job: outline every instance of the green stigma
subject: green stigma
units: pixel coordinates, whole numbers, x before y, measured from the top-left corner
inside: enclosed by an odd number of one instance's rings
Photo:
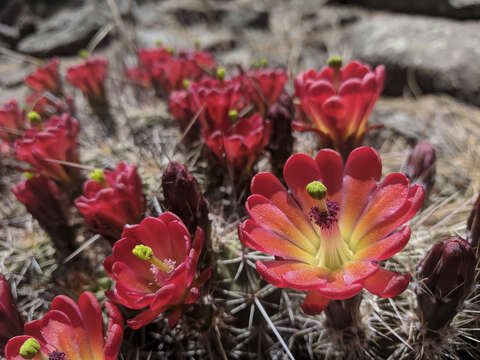
[[[35,176],[35,174],[31,172],[25,172],[24,175],[27,180],[30,180],[34,178]]]
[[[342,66],[342,58],[339,56],[333,56],[335,57],[330,57],[327,62],[327,64],[329,67],[336,68],[341,68]]]
[[[157,47],[161,47],[163,44],[164,43],[160,40],[157,40],[156,39],[155,44]]]
[[[41,347],[39,342],[35,339],[33,338],[28,338],[23,344],[20,348],[19,353],[24,359],[31,359],[35,357],[38,352],[39,352]]]
[[[237,121],[238,115],[238,111],[235,109],[233,109],[229,111],[228,114],[229,117],[233,124],[234,123]]]
[[[199,39],[195,39],[194,41],[194,45],[195,49],[200,49],[201,45],[200,41]]]
[[[94,171],[89,174],[90,178],[96,182],[101,184],[105,182],[105,175],[103,171],[99,169],[95,169]]]
[[[172,55],[174,54],[175,50],[173,47],[167,47],[167,49],[166,49],[169,54]]]
[[[320,200],[324,199],[326,195],[327,191],[327,189],[324,184],[323,184],[319,181],[312,181],[306,186],[306,190],[307,192],[313,199]]]
[[[153,251],[149,246],[141,245],[136,245],[132,252],[137,258],[144,260],[148,260],[152,259],[153,255]]]
[[[265,68],[265,66],[266,68],[268,64],[268,60],[266,58],[262,58],[260,61],[260,66]]]
[[[80,50],[78,54],[82,59],[86,59],[88,56],[88,51],[84,49]]]
[[[190,80],[185,78],[185,79],[182,80],[182,84],[184,89],[188,89],[190,85]]]
[[[29,111],[27,115],[28,120],[33,124],[37,124],[41,123],[42,120],[40,115],[38,112],[34,111]]]
[[[254,61],[252,64],[252,68],[256,70],[260,68],[261,66],[261,65],[260,61]]]
[[[225,77],[226,73],[226,69],[222,67],[218,67],[216,71],[216,75],[218,79],[223,80]]]

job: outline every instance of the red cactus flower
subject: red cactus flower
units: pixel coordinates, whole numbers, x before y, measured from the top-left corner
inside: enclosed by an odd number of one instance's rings
[[[32,93],[25,98],[25,101],[31,111],[37,112],[41,117],[46,118],[56,115],[60,115],[63,113],[67,113],[74,114],[74,106],[73,99],[67,95],[63,100],[55,97],[50,94],[38,93]]]
[[[252,89],[252,99],[256,104],[259,111],[263,116],[266,116],[270,108],[277,100],[283,91],[288,78],[286,71],[282,69],[261,69],[257,70],[252,70],[247,72],[246,76]]]
[[[199,117],[199,121],[203,130],[210,132],[217,130],[226,132],[233,126],[228,112],[234,109],[240,113],[250,102],[250,93],[241,77],[237,77],[230,80],[225,80],[208,78],[191,84],[188,89],[190,106],[194,114],[201,110]]]
[[[264,122],[260,114],[256,114],[236,120],[236,110],[230,112],[230,126],[226,131],[216,130],[211,133],[207,131],[203,132],[205,143],[208,147],[215,155],[218,161],[224,165],[230,172],[230,176],[237,180],[248,178],[256,161],[268,142],[271,126],[270,122]]]
[[[191,109],[191,105],[189,102],[189,93],[185,90],[178,90],[170,93],[169,98],[169,111],[174,119],[178,122],[180,127],[183,131],[187,129],[189,124],[193,119],[195,115]]]
[[[27,127],[27,120],[24,111],[19,108],[16,100],[12,98],[8,103],[4,104],[2,108],[0,108],[0,138],[2,141],[2,151],[4,152],[8,150],[13,143],[22,133]]]
[[[147,217],[138,225],[126,226],[122,235],[122,239],[116,242],[113,248],[113,255],[104,260],[104,266],[108,275],[116,281],[114,290],[105,292],[108,298],[131,309],[146,309],[136,317],[127,321],[128,325],[133,329],[137,329],[150,323],[162,312],[168,311],[169,324],[171,328],[177,323],[184,305],[193,303],[199,298],[199,289],[210,276],[210,268],[198,274],[196,270],[199,257],[202,250],[204,239],[203,229],[197,228],[193,244],[191,244],[188,230],[178,217],[172,213],[166,211],[157,218]]]
[[[103,360],[116,360],[121,346],[123,335],[123,318],[116,306],[109,302],[104,303],[109,315],[108,327],[104,328],[101,307],[94,295],[89,292],[85,292],[79,297],[78,304],[68,297],[61,295],[55,297],[51,304],[50,311],[45,314],[43,318],[25,324],[25,335],[13,337],[6,345],[5,354],[7,360],[41,359],[58,360],[88,359]]]
[[[2,355],[4,346],[9,339],[23,333],[23,322],[20,316],[15,303],[8,283],[4,276],[0,273],[0,355]]]
[[[49,159],[78,163],[78,150],[77,146],[78,126],[78,121],[67,113],[60,116],[52,116],[42,129],[38,128],[33,128],[26,131],[22,138],[17,139],[14,145],[15,153],[16,158],[26,162],[33,166],[36,172],[52,178],[62,183],[67,186],[71,186],[79,171],[72,167],[67,167],[55,162],[49,161]]]
[[[126,70],[127,79],[128,77],[132,82],[132,83],[141,87],[148,88],[152,87],[152,81],[150,72],[143,68],[139,67],[131,67]]]
[[[66,77],[69,83],[78,88],[90,99],[101,99],[105,98],[105,90],[104,85],[107,74],[108,67],[106,58],[102,56],[98,56],[87,60],[83,63],[79,65],[68,67]]]
[[[140,66],[150,71],[153,69],[154,64],[162,62],[172,57],[172,54],[164,47],[156,47],[151,49],[145,49],[143,48],[139,49],[137,53]]]
[[[393,297],[405,290],[410,280],[410,275],[393,273],[380,267],[378,263],[391,257],[406,245],[410,236],[410,228],[405,226],[396,232],[396,229],[413,217],[422,205],[424,194],[423,188],[418,185],[411,186],[405,175],[398,173],[389,174],[381,183],[381,161],[375,150],[369,147],[362,147],[352,151],[344,167],[340,154],[330,149],[321,150],[315,160],[304,154],[296,154],[290,157],[284,168],[284,178],[289,189],[289,193],[272,173],[258,173],[251,182],[252,195],[247,199],[246,208],[250,218],[241,224],[239,231],[240,239],[246,246],[276,256],[276,261],[257,261],[256,268],[260,275],[274,286],[309,291],[302,307],[305,313],[314,314],[323,311],[331,300],[347,299],[357,294],[364,288],[381,297]]]
[[[299,119],[293,123],[294,129],[301,131],[315,131],[321,136],[324,147],[330,147],[339,151],[345,159],[351,150],[361,145],[365,134],[369,130],[368,123],[368,117],[382,90],[385,76],[385,69],[383,65],[379,66],[373,71],[368,66],[356,61],[351,62],[341,69],[341,60],[335,57],[329,61],[329,66],[324,68],[318,73],[312,69],[297,76],[294,82],[295,90],[295,96],[299,102],[297,109],[300,115]]]
[[[30,177],[29,173],[29,178],[13,186],[12,191],[16,197],[27,209],[34,218],[38,221],[40,225],[50,236],[58,252],[61,256],[65,257],[75,250],[73,242],[73,231],[69,225],[68,216],[69,203],[68,196],[57,186],[55,182],[47,177],[41,175]]]
[[[29,75],[25,78],[25,82],[33,91],[38,92],[44,92],[48,91],[54,94],[60,95],[61,91],[61,86],[59,72],[59,58],[55,58],[38,68],[37,68],[35,72]]]
[[[127,224],[137,224],[142,218],[145,211],[145,197],[143,192],[141,179],[138,174],[135,166],[130,166],[121,162],[114,171],[107,171],[96,170],[91,175],[92,179],[85,182],[83,189],[84,195],[75,200],[75,205],[83,216],[93,232],[98,233],[103,235],[113,242],[119,239],[122,233],[123,227]]]

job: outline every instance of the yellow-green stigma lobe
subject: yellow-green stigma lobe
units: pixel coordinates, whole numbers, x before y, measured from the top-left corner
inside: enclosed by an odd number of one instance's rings
[[[235,123],[237,121],[238,117],[238,111],[235,109],[233,109],[228,112],[228,115],[232,123]]]
[[[27,115],[28,120],[33,124],[37,124],[41,123],[42,120],[40,115],[38,112],[34,111],[30,111]]]
[[[222,67],[219,67],[216,71],[216,75],[218,79],[223,80],[225,77],[226,73],[226,69]]]
[[[84,49],[80,50],[78,54],[82,59],[86,59],[88,56],[88,51]]]
[[[342,66],[342,58],[339,56],[335,56],[330,58],[329,59],[327,63],[328,66],[334,68],[341,68]]]
[[[312,181],[306,186],[306,190],[307,192],[313,199],[318,200],[323,200],[325,197],[327,193],[327,188],[319,181]]]
[[[190,85],[190,80],[188,79],[184,79],[183,78],[182,83],[184,89],[188,89]]]
[[[153,256],[153,251],[150,247],[143,245],[136,245],[132,252],[137,258],[144,260],[151,260]]]
[[[106,180],[105,179],[105,175],[103,171],[99,169],[95,169],[94,171],[89,174],[91,175],[89,175],[92,180],[100,184],[104,184]]]
[[[30,180],[34,178],[35,176],[35,174],[31,172],[25,172],[24,175],[27,180]]]
[[[20,348],[19,353],[24,359],[31,359],[35,357],[38,352],[39,352],[41,347],[39,342],[35,339],[33,338],[28,338],[23,344]]]

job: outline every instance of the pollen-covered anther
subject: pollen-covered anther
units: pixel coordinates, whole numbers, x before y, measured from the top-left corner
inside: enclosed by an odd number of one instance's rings
[[[339,206],[337,201],[326,200],[326,205],[327,211],[324,210],[317,206],[312,207],[309,212],[310,220],[325,230],[330,229],[333,224],[337,223],[338,219]]]

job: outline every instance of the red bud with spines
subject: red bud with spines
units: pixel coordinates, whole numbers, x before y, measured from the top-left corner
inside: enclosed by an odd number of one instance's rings
[[[470,244],[460,237],[452,237],[434,245],[420,262],[418,268],[418,279],[417,296],[418,306],[417,310],[421,320],[426,329],[436,331],[443,329],[449,325],[451,321],[461,308],[473,285],[476,262],[474,251]]]
[[[270,152],[272,169],[276,175],[281,176],[283,172],[283,167],[286,161],[293,151],[293,147],[294,139],[291,125],[294,117],[294,107],[292,99],[288,93],[284,92],[279,97],[276,103],[270,108],[267,119],[271,122],[271,131],[269,143],[267,147]]]
[[[478,249],[480,238],[480,194],[479,194],[474,205],[467,221],[467,241],[471,244],[474,249],[477,257],[478,255]]]
[[[15,336],[23,334],[23,322],[21,318],[11,292],[10,287],[5,277],[0,273],[0,355],[3,355],[3,350],[6,343],[9,339]]]
[[[197,226],[204,230],[208,237],[210,226],[210,222],[208,216],[209,211],[207,202],[195,177],[191,175],[185,166],[177,162],[171,161],[162,176],[162,186],[164,197],[164,204],[166,209],[174,213],[180,217],[188,229],[191,234],[195,233]]]
[[[422,185],[425,189],[427,199],[435,183],[436,165],[436,153],[434,148],[427,142],[422,142],[417,144],[408,156],[403,172],[409,178],[412,183],[416,183]]]
[[[38,175],[31,178],[27,179],[13,186],[12,190],[17,199],[23,204],[34,218],[38,221],[40,225],[49,235],[57,251],[58,257],[65,257],[72,253],[75,249],[73,241],[75,236],[73,230],[69,225],[68,217],[69,207],[69,202],[67,194],[60,189],[52,179],[42,175]]]

